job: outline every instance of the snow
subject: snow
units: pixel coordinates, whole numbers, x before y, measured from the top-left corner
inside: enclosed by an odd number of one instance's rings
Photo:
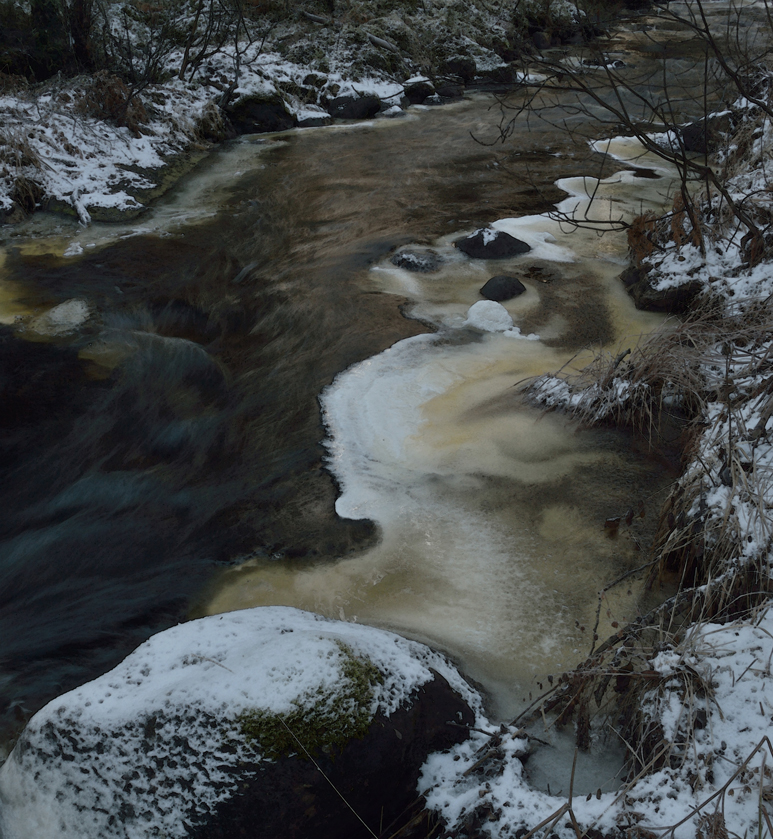
[[[465,324],[488,332],[503,332],[513,327],[513,320],[504,306],[494,301],[483,300],[475,303],[468,311]]]
[[[552,815],[562,813],[551,829],[561,839],[577,839],[564,809],[568,803],[582,831],[612,832],[635,824],[640,831],[686,839],[694,839],[699,817],[721,811],[727,829],[738,835],[758,835],[761,808],[769,809],[773,728],[773,608],[766,608],[749,617],[722,625],[707,623],[696,624],[681,643],[668,646],[649,661],[658,686],[646,693],[642,704],[645,720],[662,725],[670,759],[663,768],[630,779],[617,791],[585,796],[549,795],[529,787],[520,756],[539,745],[529,745],[525,733],[511,727],[501,735],[501,742],[479,734],[445,754],[433,754],[426,763],[419,784],[430,808],[439,811],[450,825],[460,825],[477,810],[492,815],[483,822],[482,835],[497,839],[514,839],[517,830],[531,829]],[[473,764],[493,746],[495,770],[474,772]]]
[[[433,679],[432,669],[440,673],[473,707],[480,708],[479,699],[444,657],[419,644],[371,627],[334,621],[286,607],[265,607],[191,621],[154,636],[109,673],[52,701],[32,719],[0,773],[0,831],[6,839],[44,839],[121,837],[146,838],[149,829],[171,838],[188,836],[185,822],[200,816],[234,793],[233,773],[242,760],[259,758],[256,745],[247,746],[239,732],[238,715],[258,709],[276,714],[312,707],[339,689],[345,653],[371,662],[383,673],[383,683],[375,685],[369,713],[393,714],[419,686]],[[100,757],[89,763],[67,760],[67,751],[71,749],[96,752]],[[145,728],[153,724],[156,736],[147,741]],[[149,777],[142,767],[153,767]]]
[[[481,300],[472,305],[468,310],[466,319],[461,324],[486,332],[499,332],[509,337],[524,338],[531,340],[539,340],[539,336],[533,333],[526,336],[522,335],[520,328],[514,326],[512,316],[502,304],[489,300]]]

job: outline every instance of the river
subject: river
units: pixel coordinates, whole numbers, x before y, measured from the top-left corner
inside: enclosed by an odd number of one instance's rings
[[[600,587],[635,566],[676,464],[620,430],[582,431],[524,405],[515,384],[526,377],[589,358],[585,348],[629,346],[661,319],[635,310],[616,279],[625,262],[625,238],[566,228],[542,215],[568,194],[581,197],[605,160],[602,213],[661,206],[669,178],[643,177],[553,128],[521,134],[506,148],[477,143],[495,138],[499,111],[494,97],[478,94],[445,108],[414,109],[409,117],[242,139],[215,152],[139,222],[83,227],[46,213],[0,233],[0,378],[3,382],[0,500],[0,636],[3,640],[0,715],[5,741],[47,700],[111,667],[148,635],[187,617],[262,604],[287,604],[394,629],[445,651],[488,692],[493,716],[504,719],[520,707],[541,676],[567,667],[588,652]],[[511,272],[523,277],[527,292],[506,305],[523,336],[488,333],[465,326],[466,313],[488,276]],[[467,260],[453,246],[454,238],[493,221],[536,245],[531,254],[495,264]],[[646,592],[626,583],[603,603],[600,635],[646,608]],[[407,245],[433,248],[444,260],[438,274],[414,274],[391,265],[391,252]],[[75,298],[89,315],[66,335],[44,330],[45,312]],[[603,522],[635,509],[634,527],[611,540]]]

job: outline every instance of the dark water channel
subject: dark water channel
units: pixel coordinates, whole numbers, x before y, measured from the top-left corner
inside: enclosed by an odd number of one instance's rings
[[[562,195],[552,181],[596,169],[600,156],[551,130],[523,135],[507,167],[498,149],[481,146],[470,135],[491,137],[498,117],[492,98],[482,97],[395,123],[301,132],[241,143],[213,154],[163,205],[182,206],[197,179],[209,183],[210,216],[160,231],[120,238],[104,227],[91,229],[97,245],[77,258],[64,258],[39,235],[40,225],[49,223],[54,236],[75,236],[78,230],[56,219],[0,233],[6,254],[2,279],[17,284],[19,302],[33,314],[74,297],[87,301],[93,316],[74,334],[41,340],[12,325],[0,326],[0,721],[5,738],[46,701],[111,667],[148,635],[184,618],[222,566],[248,554],[299,567],[347,555],[373,544],[379,536],[371,522],[341,519],[334,512],[336,486],[324,467],[318,395],[340,370],[428,327],[402,316],[400,296],[378,293],[362,279],[371,265],[405,242],[425,242],[501,218],[545,211]],[[546,305],[569,326],[551,344],[566,351],[604,342],[611,336],[610,316],[597,285],[579,278],[576,288],[546,296]]]

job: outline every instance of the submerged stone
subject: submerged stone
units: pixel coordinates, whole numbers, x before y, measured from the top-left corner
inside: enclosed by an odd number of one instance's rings
[[[471,258],[480,259],[505,259],[529,252],[531,248],[528,244],[516,238],[505,232],[487,228],[482,228],[467,236],[455,241],[456,247]]]
[[[422,645],[378,629],[334,621],[286,607],[264,607],[191,621],[154,636],[111,672],[49,703],[29,723],[0,773],[4,839],[62,839],[70,836],[82,839],[154,835],[216,839],[235,836],[346,839],[363,829],[338,792],[374,831],[395,819],[414,799],[420,768],[430,753],[463,741],[474,716],[467,700],[477,702],[473,693],[444,658]]]
[[[73,298],[54,307],[33,319],[28,325],[28,329],[42,336],[56,337],[68,335],[76,331],[87,322],[91,314],[91,306],[86,300]]]

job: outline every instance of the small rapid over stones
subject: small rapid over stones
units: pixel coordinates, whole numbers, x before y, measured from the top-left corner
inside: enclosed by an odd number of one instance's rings
[[[515,384],[526,376],[558,368],[584,347],[634,341],[659,318],[636,312],[616,278],[625,262],[622,241],[565,229],[541,215],[565,196],[565,210],[584,200],[602,155],[549,128],[539,135],[524,134],[507,167],[500,154],[470,138],[491,136],[497,121],[490,97],[477,97],[402,119],[244,139],[214,155],[138,224],[84,228],[44,214],[2,235],[0,356],[3,380],[0,563],[3,649],[2,722],[6,737],[49,699],[113,666],[145,637],[188,616],[264,604],[291,605],[397,630],[448,652],[492,694],[497,714],[508,715],[528,692],[532,675],[565,667],[588,648],[599,587],[640,563],[635,543],[655,516],[666,470],[619,432],[578,432],[521,404]],[[660,203],[668,189],[666,180],[640,179],[628,169],[605,183],[599,213]],[[469,313],[487,279],[503,273],[518,277],[527,291],[504,302],[505,328],[493,333]],[[452,244],[459,237],[488,226],[528,243],[532,250],[513,259],[471,260]],[[422,273],[394,264],[390,257],[408,246],[437,253],[437,271]],[[639,592],[625,588],[602,609],[609,622],[634,616]],[[630,534],[608,540],[602,523],[630,508],[646,512]],[[77,315],[72,331],[41,333],[34,325],[64,303]]]

